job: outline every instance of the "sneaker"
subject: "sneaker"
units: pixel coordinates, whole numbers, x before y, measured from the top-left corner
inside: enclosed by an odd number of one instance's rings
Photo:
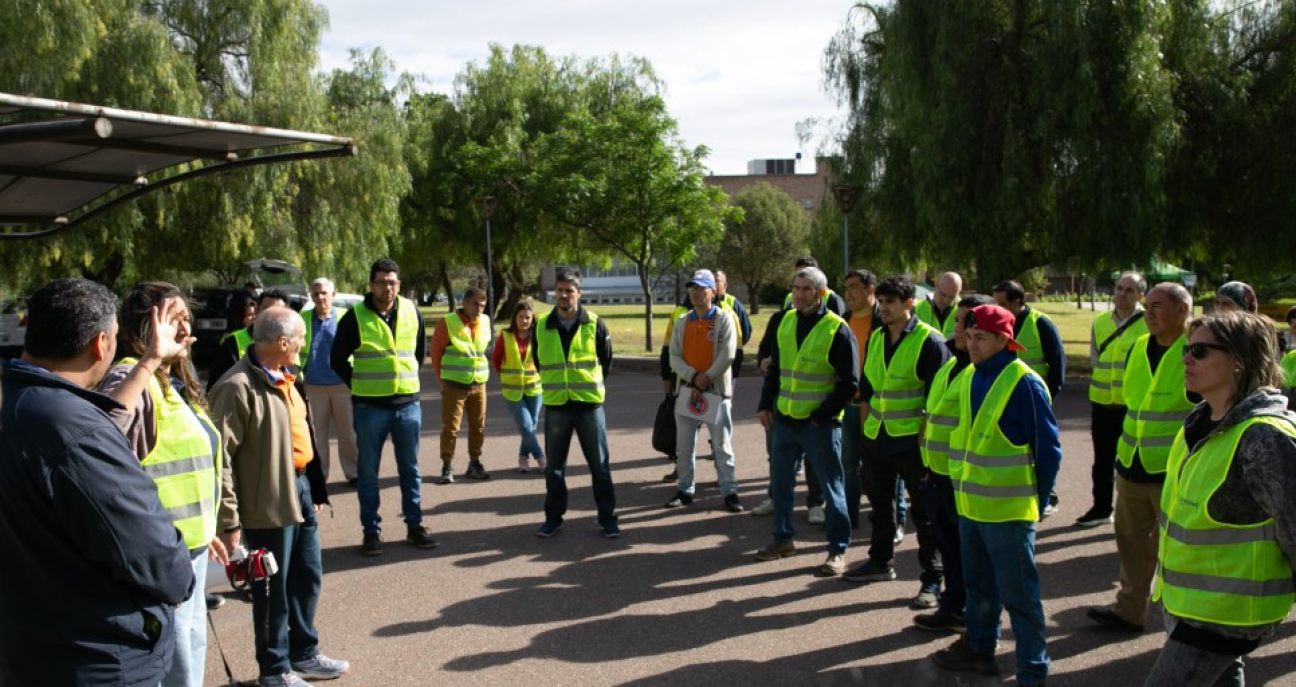
[[[724,498],[724,506],[725,510],[731,513],[740,513],[744,511],[744,507],[741,503],[737,494],[730,494]]]
[[[310,687],[309,683],[301,679],[295,673],[287,673],[282,675],[262,676],[258,678],[257,684],[263,687],[280,687],[284,686],[301,687]]]
[[[984,655],[973,652],[968,646],[964,638],[960,638],[947,648],[937,651],[932,657],[933,661],[938,667],[948,670],[963,672],[974,672],[982,675],[997,676],[1000,672],[993,655]]]
[[[774,506],[771,499],[767,499],[750,511],[753,516],[771,516],[774,510]]]
[[[1094,507],[1078,518],[1075,522],[1075,526],[1085,528],[1090,528],[1112,523],[1113,519],[1112,509],[1101,509]]]
[[[846,569],[844,554],[839,553],[837,554],[830,554],[825,562],[816,569],[815,574],[820,577],[835,577],[840,576],[845,573]]]
[[[1051,503],[1046,505],[1042,512],[1041,516],[1041,520],[1046,519],[1054,515],[1058,512],[1058,506]]]
[[[899,522],[896,527],[895,533],[893,536],[893,545],[897,546],[903,542],[905,535],[904,522]]]
[[[761,561],[774,561],[784,557],[788,557],[793,555],[797,552],[794,544],[791,540],[781,542],[777,541],[773,541],[768,545],[758,551],[755,555],[756,560]]]
[[[1094,622],[1105,627],[1131,633],[1143,633],[1146,626],[1126,620],[1113,611],[1110,607],[1096,607],[1087,609],[1086,615]]]
[[[480,461],[475,460],[471,461],[465,474],[466,477],[482,480],[489,479],[490,475],[484,469],[484,467]]]
[[[855,569],[842,575],[844,580],[855,583],[869,583],[896,580],[896,573],[893,566],[884,566],[871,561],[867,561]]]
[[[676,508],[691,504],[694,500],[692,495],[682,491],[677,491],[673,497],[665,504],[665,508]]]
[[[560,522],[546,521],[536,530],[535,535],[540,538],[550,538],[562,528],[562,523]]]
[[[663,476],[662,481],[664,483],[674,483],[678,481],[678,470],[671,470],[673,471]]]
[[[544,472],[547,464],[545,456],[540,456],[533,459],[537,462],[537,468],[540,472]]]
[[[361,550],[362,555],[369,556],[376,556],[381,555],[383,546],[380,534],[376,533],[365,533],[363,539]]]
[[[938,604],[938,599],[940,590],[939,585],[931,584],[923,584],[920,588],[919,592],[910,602],[910,607],[916,609],[927,609],[936,608]]]
[[[437,547],[440,544],[432,537],[428,528],[420,525],[414,525],[407,528],[407,536],[406,541],[419,548],[424,549],[429,549]]]
[[[521,456],[518,460],[518,465],[517,472],[522,473],[528,473],[530,470],[527,456]]]
[[[808,523],[814,525],[822,525],[825,521],[825,513],[823,505],[815,505],[808,508]]]
[[[452,484],[455,480],[450,464],[443,464],[439,484]]]
[[[606,538],[611,539],[619,538],[621,534],[619,527],[614,521],[606,524],[602,525],[603,536]]]
[[[915,616],[913,620],[915,626],[923,630],[935,632],[944,631],[950,631],[960,633],[966,633],[966,623],[963,615],[947,611],[942,608],[934,612]]]
[[[292,661],[290,665],[295,674],[300,677],[323,680],[335,679],[348,672],[350,667],[349,662],[330,658],[322,654],[318,654],[312,658],[302,661]]]
[[[226,601],[224,597],[216,594],[206,593],[205,598],[206,607],[210,611],[216,610],[222,607]]]

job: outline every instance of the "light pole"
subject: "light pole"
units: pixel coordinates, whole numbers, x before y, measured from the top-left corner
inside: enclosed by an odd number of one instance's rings
[[[850,270],[849,261],[849,215],[858,197],[858,192],[862,190],[860,186],[854,185],[834,185],[832,188],[835,199],[839,208],[843,215],[844,227],[844,233],[843,248],[844,252],[843,275]]]
[[[493,319],[495,315],[494,306],[495,302],[493,288],[493,266],[491,232],[491,220],[499,202],[494,196],[485,196],[477,199],[477,203],[480,209],[485,222],[487,254],[488,302],[487,309],[488,317]]]

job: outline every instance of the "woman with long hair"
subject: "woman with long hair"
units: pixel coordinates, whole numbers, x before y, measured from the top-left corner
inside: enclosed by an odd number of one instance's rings
[[[521,436],[517,471],[523,473],[530,472],[528,458],[534,459],[539,470],[543,472],[546,466],[544,452],[537,438],[537,431],[542,401],[540,379],[532,356],[528,355],[528,349],[534,340],[536,317],[533,303],[526,298],[516,304],[508,325],[497,339],[492,355],[492,365],[499,376],[507,405]]]
[[[139,283],[125,296],[119,315],[118,354],[123,356],[101,381],[100,389],[127,407],[116,419],[141,462],[141,466],[155,481],[162,506],[170,513],[190,552],[196,582],[192,596],[175,611],[175,649],[173,665],[161,683],[165,686],[202,687],[206,656],[206,604],[204,592],[209,555],[222,563],[228,562],[227,551],[216,536],[216,514],[219,497],[221,462],[218,433],[206,414],[205,398],[188,355],[193,339],[190,309],[178,287],[162,282]]]
[[[1238,310],[1205,316],[1190,323],[1188,344],[1184,347],[1185,387],[1204,399],[1190,414],[1172,446],[1162,500],[1158,574],[1154,599],[1163,603],[1168,638],[1144,687],[1243,685],[1243,657],[1253,651],[1291,611],[1294,595],[1293,570],[1296,566],[1296,502],[1289,496],[1296,491],[1296,420],[1280,390],[1283,376],[1275,356],[1275,328],[1267,318]]]

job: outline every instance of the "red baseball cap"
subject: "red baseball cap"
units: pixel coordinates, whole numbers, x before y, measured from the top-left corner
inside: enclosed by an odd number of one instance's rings
[[[973,308],[967,315],[965,321],[965,328],[970,329],[974,328],[995,334],[1005,334],[1008,338],[1007,349],[1018,352],[1027,350],[1012,337],[1015,324],[1015,317],[1009,310],[997,305],[981,305]]]

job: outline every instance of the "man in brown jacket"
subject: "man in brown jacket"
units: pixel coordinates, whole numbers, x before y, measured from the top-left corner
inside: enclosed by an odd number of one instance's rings
[[[304,344],[305,330],[301,317],[287,307],[273,307],[259,314],[254,325],[254,344],[210,392],[211,416],[218,429],[225,457],[218,529],[231,552],[243,541],[249,549],[265,549],[273,553],[280,570],[266,581],[252,583],[254,633],[260,685],[305,685],[300,678],[333,679],[350,670],[348,662],[328,658],[319,652],[314,620],[322,578],[321,555],[315,514],[328,500],[322,470],[314,449],[309,415],[302,383],[289,372]]]

